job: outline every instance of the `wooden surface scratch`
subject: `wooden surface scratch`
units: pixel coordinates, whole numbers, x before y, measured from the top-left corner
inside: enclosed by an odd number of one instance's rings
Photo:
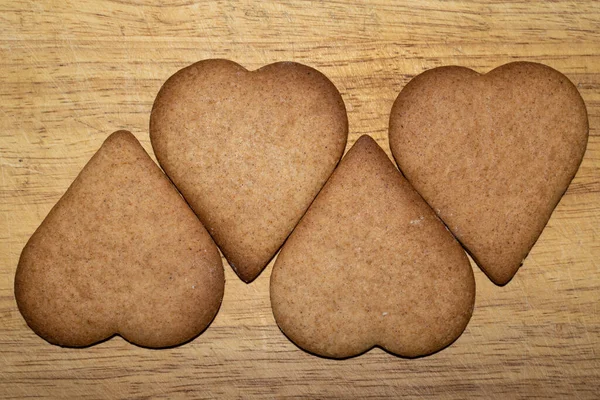
[[[600,5],[594,1],[397,1],[379,0],[371,2],[286,0],[278,2],[176,0],[151,4],[138,0],[34,1],[6,0],[0,8],[0,397],[134,398],[191,396],[200,398],[293,397],[399,397],[449,398],[484,397],[535,398],[597,398],[600,386]],[[389,155],[387,129],[390,107],[401,88],[417,73],[441,65],[461,65],[484,72],[512,60],[540,61],[566,74],[580,90],[589,112],[590,139],[581,168],[520,272],[506,287],[496,287],[476,267],[477,295],[474,315],[464,334],[452,346],[432,356],[413,360],[398,358],[377,349],[354,359],[335,361],[312,356],[295,347],[277,328],[270,309],[268,287],[272,264],[250,285],[243,284],[226,265],[226,291],[222,308],[207,332],[182,347],[157,351],[138,348],[117,337],[89,349],[65,349],[47,344],[27,328],[16,307],[12,289],[18,257],[26,241],[108,134],[119,129],[130,129],[152,155],[147,129],[152,102],[163,81],[180,68],[204,58],[228,58],[253,70],[271,62],[287,60],[305,63],[325,73],[341,91],[349,114],[350,134],[348,149],[361,134],[371,134]]]

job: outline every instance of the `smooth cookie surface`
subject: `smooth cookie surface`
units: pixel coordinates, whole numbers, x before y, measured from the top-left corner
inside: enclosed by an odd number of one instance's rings
[[[465,252],[433,212],[396,169],[381,148],[369,136],[363,136],[351,148],[287,241],[278,256],[271,277],[271,299],[274,316],[281,330],[298,346],[310,352],[327,357],[342,358],[358,355],[377,345],[400,356],[415,357],[430,354],[452,343],[464,330],[472,314],[475,296],[475,284],[472,270]]]
[[[303,65],[289,62],[272,64],[255,71],[248,71],[234,62],[223,60],[205,60],[182,69],[170,78],[161,89],[154,103],[150,123],[152,146],[161,165],[206,227],[239,277],[247,282],[253,280],[263,269],[281,246],[342,157],[347,138],[347,116],[341,96],[333,84],[322,73]]]
[[[15,279],[15,295],[19,308],[27,323],[36,333],[51,343],[75,347],[91,345],[117,334],[138,345],[149,347],[164,347],[177,345],[195,337],[207,327],[218,311],[224,292],[224,271],[218,250],[208,233],[177,191],[131,133],[120,130],[112,134],[88,163],[32,236],[22,252]]]
[[[409,82],[399,95],[391,111],[389,136],[391,150],[403,174],[436,212],[493,282],[503,285],[514,276],[546,225],[553,211],[578,169],[585,151],[588,135],[588,123],[585,105],[575,86],[562,74],[549,67],[537,63],[517,62],[501,66],[484,75],[463,67],[443,67],[426,71]]]

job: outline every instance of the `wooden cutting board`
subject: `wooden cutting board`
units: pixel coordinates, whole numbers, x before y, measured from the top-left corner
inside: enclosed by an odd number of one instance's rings
[[[436,398],[599,397],[600,389],[600,3],[593,1],[511,2],[423,1],[406,2],[290,1],[163,1],[150,6],[139,0],[67,1],[7,1],[0,4],[0,213],[0,397],[12,398],[28,396],[73,398],[210,397],[236,398],[259,397],[413,397]],[[483,72],[513,60],[541,61],[563,72],[577,85],[589,109],[590,137],[586,156],[576,177],[520,272],[506,287],[495,287],[476,266],[477,297],[474,315],[464,334],[451,347],[431,356],[414,360],[398,358],[378,349],[352,359],[337,361],[314,357],[295,347],[277,328],[270,310],[268,287],[272,264],[251,285],[243,284],[226,264],[226,291],[222,309],[207,331],[189,344],[168,350],[148,350],[131,345],[117,337],[88,349],[66,349],[50,345],[30,331],[17,310],[13,294],[14,272],[25,242],[108,134],[117,129],[131,129],[151,154],[147,128],[152,102],[163,81],[178,69],[202,58],[232,59],[251,69],[280,60],[300,61],[321,70],[339,87],[349,112],[350,136],[348,147],[362,134],[372,135],[390,155],[387,140],[388,113],[397,94],[412,76],[432,67],[456,63]]]

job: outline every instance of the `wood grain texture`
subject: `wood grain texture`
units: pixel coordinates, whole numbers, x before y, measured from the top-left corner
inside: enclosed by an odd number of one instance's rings
[[[600,5],[594,1],[417,1],[407,2],[291,1],[172,1],[149,4],[140,0],[32,1],[3,1],[0,5],[0,353],[0,397],[15,398],[24,396],[86,398],[259,397],[384,397],[463,398],[468,397],[597,398],[600,388]],[[341,91],[349,113],[350,145],[362,134],[371,134],[389,154],[387,130],[389,112],[396,95],[412,76],[432,67],[454,64],[485,72],[508,61],[523,60],[543,62],[566,74],[577,86],[587,104],[591,136],[582,166],[522,269],[506,287],[495,287],[476,267],[477,297],[474,315],[464,334],[450,347],[430,357],[413,360],[401,359],[376,349],[360,357],[341,361],[323,359],[304,353],[287,340],[275,325],[267,295],[271,265],[252,284],[246,285],[227,267],[225,297],[221,310],[209,329],[193,342],[174,349],[156,351],[138,348],[117,337],[89,349],[71,350],[49,345],[27,328],[16,307],[12,288],[18,257],[26,241],[109,133],[118,129],[130,129],[151,153],[147,130],[152,102],[163,81],[178,69],[202,58],[229,58],[251,69],[276,61],[289,60],[307,64],[325,73]]]

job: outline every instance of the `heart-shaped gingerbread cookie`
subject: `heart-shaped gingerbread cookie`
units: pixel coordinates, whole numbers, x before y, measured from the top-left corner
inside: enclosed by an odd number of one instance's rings
[[[389,135],[391,150],[402,172],[415,188],[431,206],[491,280],[500,286],[510,281],[535,243],[582,161],[588,139],[588,123],[585,105],[575,86],[564,75],[551,68],[537,63],[517,62],[501,66],[484,75],[463,67],[441,67],[424,72],[409,82],[399,95],[391,111]]]
[[[131,133],[120,130],[112,134],[88,163],[32,236],[22,252],[15,279],[15,296],[20,310],[29,326],[42,337],[54,344],[76,347],[90,345],[117,334],[138,345],[149,347],[165,347],[180,344],[196,336],[206,328],[218,311],[224,291],[224,272],[218,249],[203,226],[173,186]]]
[[[329,176],[342,156],[347,138],[347,118],[343,101],[335,86],[322,73],[303,65],[289,62],[272,64],[252,72],[229,60],[205,60],[192,65],[177,72],[163,85],[154,103],[150,123],[150,134],[153,148],[160,164],[207,228],[239,277],[249,283],[259,274],[283,243]]]
[[[465,252],[430,208],[401,175],[380,147],[369,136],[363,136],[351,148],[287,241],[278,256],[272,273],[270,291],[274,316],[281,330],[301,348],[322,356],[344,358],[360,354],[375,346],[380,346],[391,352],[402,356],[413,357],[429,354],[449,345],[463,332],[472,314],[475,296],[475,284],[472,270]]]

